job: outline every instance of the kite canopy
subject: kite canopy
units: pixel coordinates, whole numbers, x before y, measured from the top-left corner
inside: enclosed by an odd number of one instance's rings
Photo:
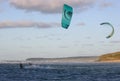
[[[63,7],[62,15],[62,19],[61,26],[66,29],[69,27],[73,13],[73,8],[70,6],[66,4],[64,4]]]
[[[99,25],[108,25],[112,28],[112,32],[105,38],[111,38],[113,36],[114,32],[114,27],[108,22],[104,22]]]

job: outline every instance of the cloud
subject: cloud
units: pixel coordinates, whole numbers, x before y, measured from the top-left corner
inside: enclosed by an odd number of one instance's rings
[[[87,25],[83,22],[81,22],[76,25],[78,26],[83,26]]]
[[[0,28],[10,28],[23,27],[34,27],[45,28],[49,28],[55,26],[59,27],[57,25],[57,23],[53,23],[41,22],[25,21],[3,21],[1,22],[0,23]]]
[[[110,43],[120,43],[120,41],[110,41]]]
[[[97,1],[99,0],[9,0],[10,4],[14,6],[14,7],[18,9],[22,9],[26,11],[38,11],[42,13],[60,13],[62,11],[62,7],[64,3],[70,5],[74,8],[80,9],[79,10],[79,11],[88,9],[89,8],[92,6],[93,6],[93,4]]]
[[[82,44],[82,46],[94,46],[94,44]]]
[[[4,1],[5,0],[0,0],[0,3]]]
[[[85,39],[92,39],[90,38],[92,37],[89,36],[85,37]]]
[[[3,11],[0,7],[0,13],[4,12]]]
[[[2,10],[1,6],[0,7],[0,13],[3,12],[3,8]],[[0,4],[1,5],[2,4],[3,0],[0,0]]]
[[[69,48],[66,46],[59,46],[59,48]]]
[[[105,41],[99,41],[99,43],[105,43]]]
[[[110,47],[115,45],[107,44],[102,45],[105,46],[110,46]]]
[[[29,49],[33,47],[32,46],[20,46],[20,48],[27,49],[25,48]]]
[[[102,2],[100,5],[101,8],[105,8],[108,7],[113,6],[113,3],[109,2]]]

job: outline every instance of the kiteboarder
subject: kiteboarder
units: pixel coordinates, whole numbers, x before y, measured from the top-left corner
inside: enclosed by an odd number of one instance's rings
[[[22,68],[23,70],[23,64],[21,63],[19,65],[21,70]]]

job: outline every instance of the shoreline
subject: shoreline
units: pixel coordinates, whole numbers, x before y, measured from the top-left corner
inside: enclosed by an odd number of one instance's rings
[[[0,64],[21,64],[19,63],[26,64],[30,64],[28,63],[35,64],[79,64],[83,63],[81,64],[88,63],[120,63],[120,60],[114,60],[112,61],[55,61],[49,62],[51,61],[47,62],[49,61],[21,61],[17,62],[19,61],[15,62],[17,61],[7,62],[9,61],[5,62],[7,61],[3,61],[1,62],[0,60]]]
[[[34,64],[69,64],[84,63],[120,63],[120,60],[99,60],[99,57],[97,56],[89,56],[85,57],[73,57],[59,58],[28,58],[25,60],[4,60],[0,61],[0,64],[20,64],[18,63],[27,64],[31,63]]]
[[[120,60],[107,60],[105,61],[98,61],[101,62],[105,62],[116,63],[120,63]]]

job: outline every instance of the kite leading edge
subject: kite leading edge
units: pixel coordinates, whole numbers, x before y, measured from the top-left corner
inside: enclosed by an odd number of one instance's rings
[[[108,22],[104,22],[99,25],[108,25],[112,28],[112,32],[105,38],[111,38],[113,36],[114,32],[114,27]]]

